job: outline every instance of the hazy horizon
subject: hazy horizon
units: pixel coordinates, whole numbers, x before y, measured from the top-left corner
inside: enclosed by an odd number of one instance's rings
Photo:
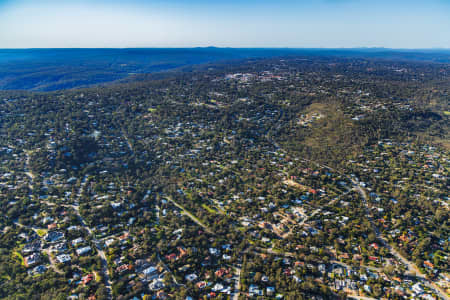
[[[272,1],[264,0],[230,1],[182,0],[151,1],[137,0],[124,1],[112,0],[62,0],[0,0],[0,49],[60,48],[192,48],[201,47],[262,48],[325,49],[356,48],[420,49],[450,49],[450,1],[443,0],[417,1],[374,1],[338,0],[300,1],[288,0]]]
[[[209,48],[224,49],[237,49],[235,50],[244,49],[262,49],[299,50],[382,50],[403,51],[401,50],[410,51],[446,51],[450,50],[450,47],[446,48],[442,47],[416,48],[402,48],[380,47],[365,47],[363,46],[331,48],[332,47],[229,47],[207,46],[189,46],[179,47],[175,46],[171,47],[170,46],[160,47],[156,46],[152,47],[141,46],[143,47],[28,47],[6,48],[0,48],[0,50],[49,50],[56,49],[65,50],[75,49],[79,50],[88,49],[114,49],[118,50],[123,49],[205,49]]]

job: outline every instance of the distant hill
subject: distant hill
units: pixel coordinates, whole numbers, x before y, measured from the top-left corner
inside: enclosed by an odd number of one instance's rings
[[[84,87],[96,84],[109,82],[125,78],[131,75],[152,73],[176,69],[181,67],[209,63],[252,58],[267,58],[277,56],[289,56],[293,55],[306,56],[337,56],[344,57],[425,61],[445,63],[450,63],[450,50],[395,50],[380,48],[341,49],[290,49],[286,48],[270,49],[241,49],[208,47],[204,48],[165,49],[161,48],[147,49],[143,48],[135,49],[0,49],[0,90],[21,90],[48,91]]]

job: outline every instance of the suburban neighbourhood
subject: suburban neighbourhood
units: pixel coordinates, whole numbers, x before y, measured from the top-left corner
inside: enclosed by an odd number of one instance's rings
[[[450,298],[449,241],[449,187],[450,153],[446,148],[415,137],[395,137],[406,125],[397,120],[413,115],[424,124],[439,115],[424,110],[412,97],[414,87],[398,85],[397,81],[409,75],[423,85],[421,93],[432,92],[431,82],[450,69],[441,66],[429,69],[415,64],[332,59],[314,63],[306,59],[271,59],[226,69],[203,70],[188,78],[184,75],[155,82],[41,94],[1,94],[0,167],[0,241],[0,283],[2,293],[16,285],[23,300],[30,287],[47,299],[440,299]],[[432,97],[449,97],[435,90]],[[381,114],[388,124],[376,122]]]

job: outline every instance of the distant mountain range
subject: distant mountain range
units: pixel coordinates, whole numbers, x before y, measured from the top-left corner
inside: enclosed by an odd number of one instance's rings
[[[443,63],[450,63],[450,50],[397,50],[382,48],[328,49],[256,48],[225,48],[208,47],[204,48],[152,48],[120,49],[0,49],[0,90],[17,90],[48,91],[83,87],[122,79],[134,74],[142,74],[173,70],[186,66],[253,58],[266,58],[280,56],[334,56],[354,58],[365,58],[421,61]]]

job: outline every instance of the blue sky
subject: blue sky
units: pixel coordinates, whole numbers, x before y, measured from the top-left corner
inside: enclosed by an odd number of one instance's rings
[[[450,0],[371,0],[296,0],[230,0],[226,1],[210,0],[123,0],[0,0],[0,48],[67,47],[191,47],[203,46],[234,47],[324,47],[332,48],[349,47],[430,48],[450,48]]]

